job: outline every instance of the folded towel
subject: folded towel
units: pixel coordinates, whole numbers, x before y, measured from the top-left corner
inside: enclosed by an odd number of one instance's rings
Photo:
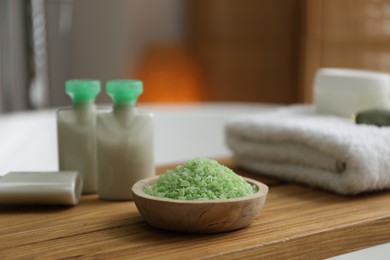
[[[380,190],[390,188],[390,127],[380,127],[369,125],[357,125],[351,120],[329,115],[318,114],[312,106],[301,105],[285,107],[269,112],[237,116],[228,121],[225,129],[227,146],[232,150],[237,165],[271,176],[277,177],[284,180],[303,183],[312,186],[323,188],[341,194],[355,194],[368,191]]]

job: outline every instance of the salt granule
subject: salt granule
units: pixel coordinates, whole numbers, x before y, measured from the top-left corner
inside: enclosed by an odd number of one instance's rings
[[[235,173],[229,168],[218,163],[217,161],[204,158],[197,158],[187,162],[183,165],[167,171],[159,177],[158,181],[154,184],[145,186],[144,192],[150,195],[163,198],[168,198],[182,200],[205,200],[228,199],[241,197],[253,194],[258,191],[256,186],[250,184],[243,178]]]

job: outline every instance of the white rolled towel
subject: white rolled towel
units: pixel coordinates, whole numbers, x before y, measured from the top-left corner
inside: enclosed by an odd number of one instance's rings
[[[288,181],[297,182],[325,189],[341,194],[357,194],[363,192],[379,190],[390,188],[390,127],[378,127],[370,125],[357,125],[351,120],[329,115],[317,114],[313,106],[302,105],[285,107],[269,112],[247,115],[242,115],[232,118],[227,122],[225,130],[226,143],[233,153],[236,164],[245,168],[270,176]]]

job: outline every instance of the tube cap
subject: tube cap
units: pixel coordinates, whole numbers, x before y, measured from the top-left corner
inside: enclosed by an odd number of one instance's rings
[[[95,98],[96,98],[97,94],[99,94],[101,90],[101,85],[99,80],[70,80],[66,81],[66,92],[71,98],[73,102],[73,103],[94,102]]]
[[[110,95],[115,105],[116,104],[120,103],[131,104],[135,104],[137,101],[138,97],[142,94],[143,90],[143,85],[142,81],[138,80],[112,80],[107,82],[106,91],[108,95]]]

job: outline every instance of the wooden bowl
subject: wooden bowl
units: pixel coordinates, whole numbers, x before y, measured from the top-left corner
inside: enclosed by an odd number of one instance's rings
[[[255,194],[248,196],[233,199],[215,200],[177,200],[157,197],[146,194],[143,190],[144,186],[152,184],[158,180],[158,175],[138,181],[132,188],[133,198],[140,213],[149,224],[157,228],[174,231],[196,233],[214,233],[235,230],[245,227],[253,221],[259,213],[265,202],[268,191],[268,186],[260,182],[251,179],[245,178],[246,181],[257,186],[258,190]]]

